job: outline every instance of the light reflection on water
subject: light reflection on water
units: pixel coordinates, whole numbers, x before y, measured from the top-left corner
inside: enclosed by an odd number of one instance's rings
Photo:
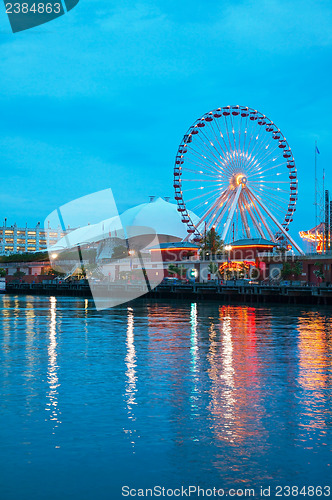
[[[90,301],[82,299],[1,296],[0,300],[1,366],[0,392],[1,486],[1,496],[7,500],[15,499],[74,498],[120,498],[120,484],[147,486],[167,483],[169,487],[194,482],[209,486],[259,485],[274,482],[283,484],[321,484],[330,482],[331,431],[332,321],[329,309],[230,306],[202,303],[139,301],[107,311],[97,312]]]
[[[58,407],[58,393],[59,381],[57,371],[58,371],[57,358],[57,326],[56,307],[56,303],[57,301],[55,297],[50,297],[50,311],[49,334],[48,357],[49,357],[47,379],[49,387],[47,394],[47,401],[45,410],[49,412],[48,417],[53,423],[53,434],[55,434],[55,430],[61,422],[60,421],[60,411]]]
[[[130,428],[124,430],[129,434],[131,438],[131,444],[135,447],[135,435],[136,431],[133,427],[136,420],[134,412],[134,407],[136,403],[135,394],[137,392],[136,383],[137,378],[136,375],[136,356],[134,338],[134,313],[132,308],[128,306],[127,331],[127,336],[126,341],[127,353],[125,359],[127,369],[126,374],[127,379],[125,391],[125,396],[128,418],[131,424]]]

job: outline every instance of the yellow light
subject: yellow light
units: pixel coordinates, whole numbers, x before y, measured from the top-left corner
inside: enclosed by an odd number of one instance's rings
[[[52,253],[51,256],[52,259],[56,259],[58,256],[58,254],[56,253]]]

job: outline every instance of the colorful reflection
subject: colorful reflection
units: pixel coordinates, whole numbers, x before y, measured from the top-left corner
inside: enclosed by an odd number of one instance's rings
[[[298,346],[299,360],[298,383],[303,391],[302,396],[299,403],[302,408],[300,414],[300,424],[303,429],[310,432],[314,429],[327,429],[331,420],[332,412],[323,412],[319,409],[328,403],[328,388],[331,382],[332,359],[331,361],[332,350],[330,334],[331,326],[324,316],[316,312],[310,311],[300,316],[298,322],[299,342]]]
[[[212,419],[212,427],[217,438],[235,444],[254,436],[261,439],[265,431],[260,415],[261,398],[260,377],[258,369],[258,362],[256,328],[256,309],[247,307],[221,306],[219,310],[219,321],[210,325],[209,372],[212,383],[210,408]]]

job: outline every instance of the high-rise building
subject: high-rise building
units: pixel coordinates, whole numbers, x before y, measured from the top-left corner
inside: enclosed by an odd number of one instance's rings
[[[65,233],[60,226],[56,229],[48,227],[49,228],[42,228],[39,223],[34,227],[27,227],[27,223],[25,227],[19,227],[16,223],[12,226],[8,226],[6,220],[0,228],[0,255],[8,255],[18,253],[45,251],[47,250],[48,246],[54,245],[57,241],[65,235]]]

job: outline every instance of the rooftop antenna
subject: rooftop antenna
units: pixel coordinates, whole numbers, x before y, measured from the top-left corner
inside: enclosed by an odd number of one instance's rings
[[[155,197],[156,196],[149,196],[149,203],[152,203],[154,201]]]

